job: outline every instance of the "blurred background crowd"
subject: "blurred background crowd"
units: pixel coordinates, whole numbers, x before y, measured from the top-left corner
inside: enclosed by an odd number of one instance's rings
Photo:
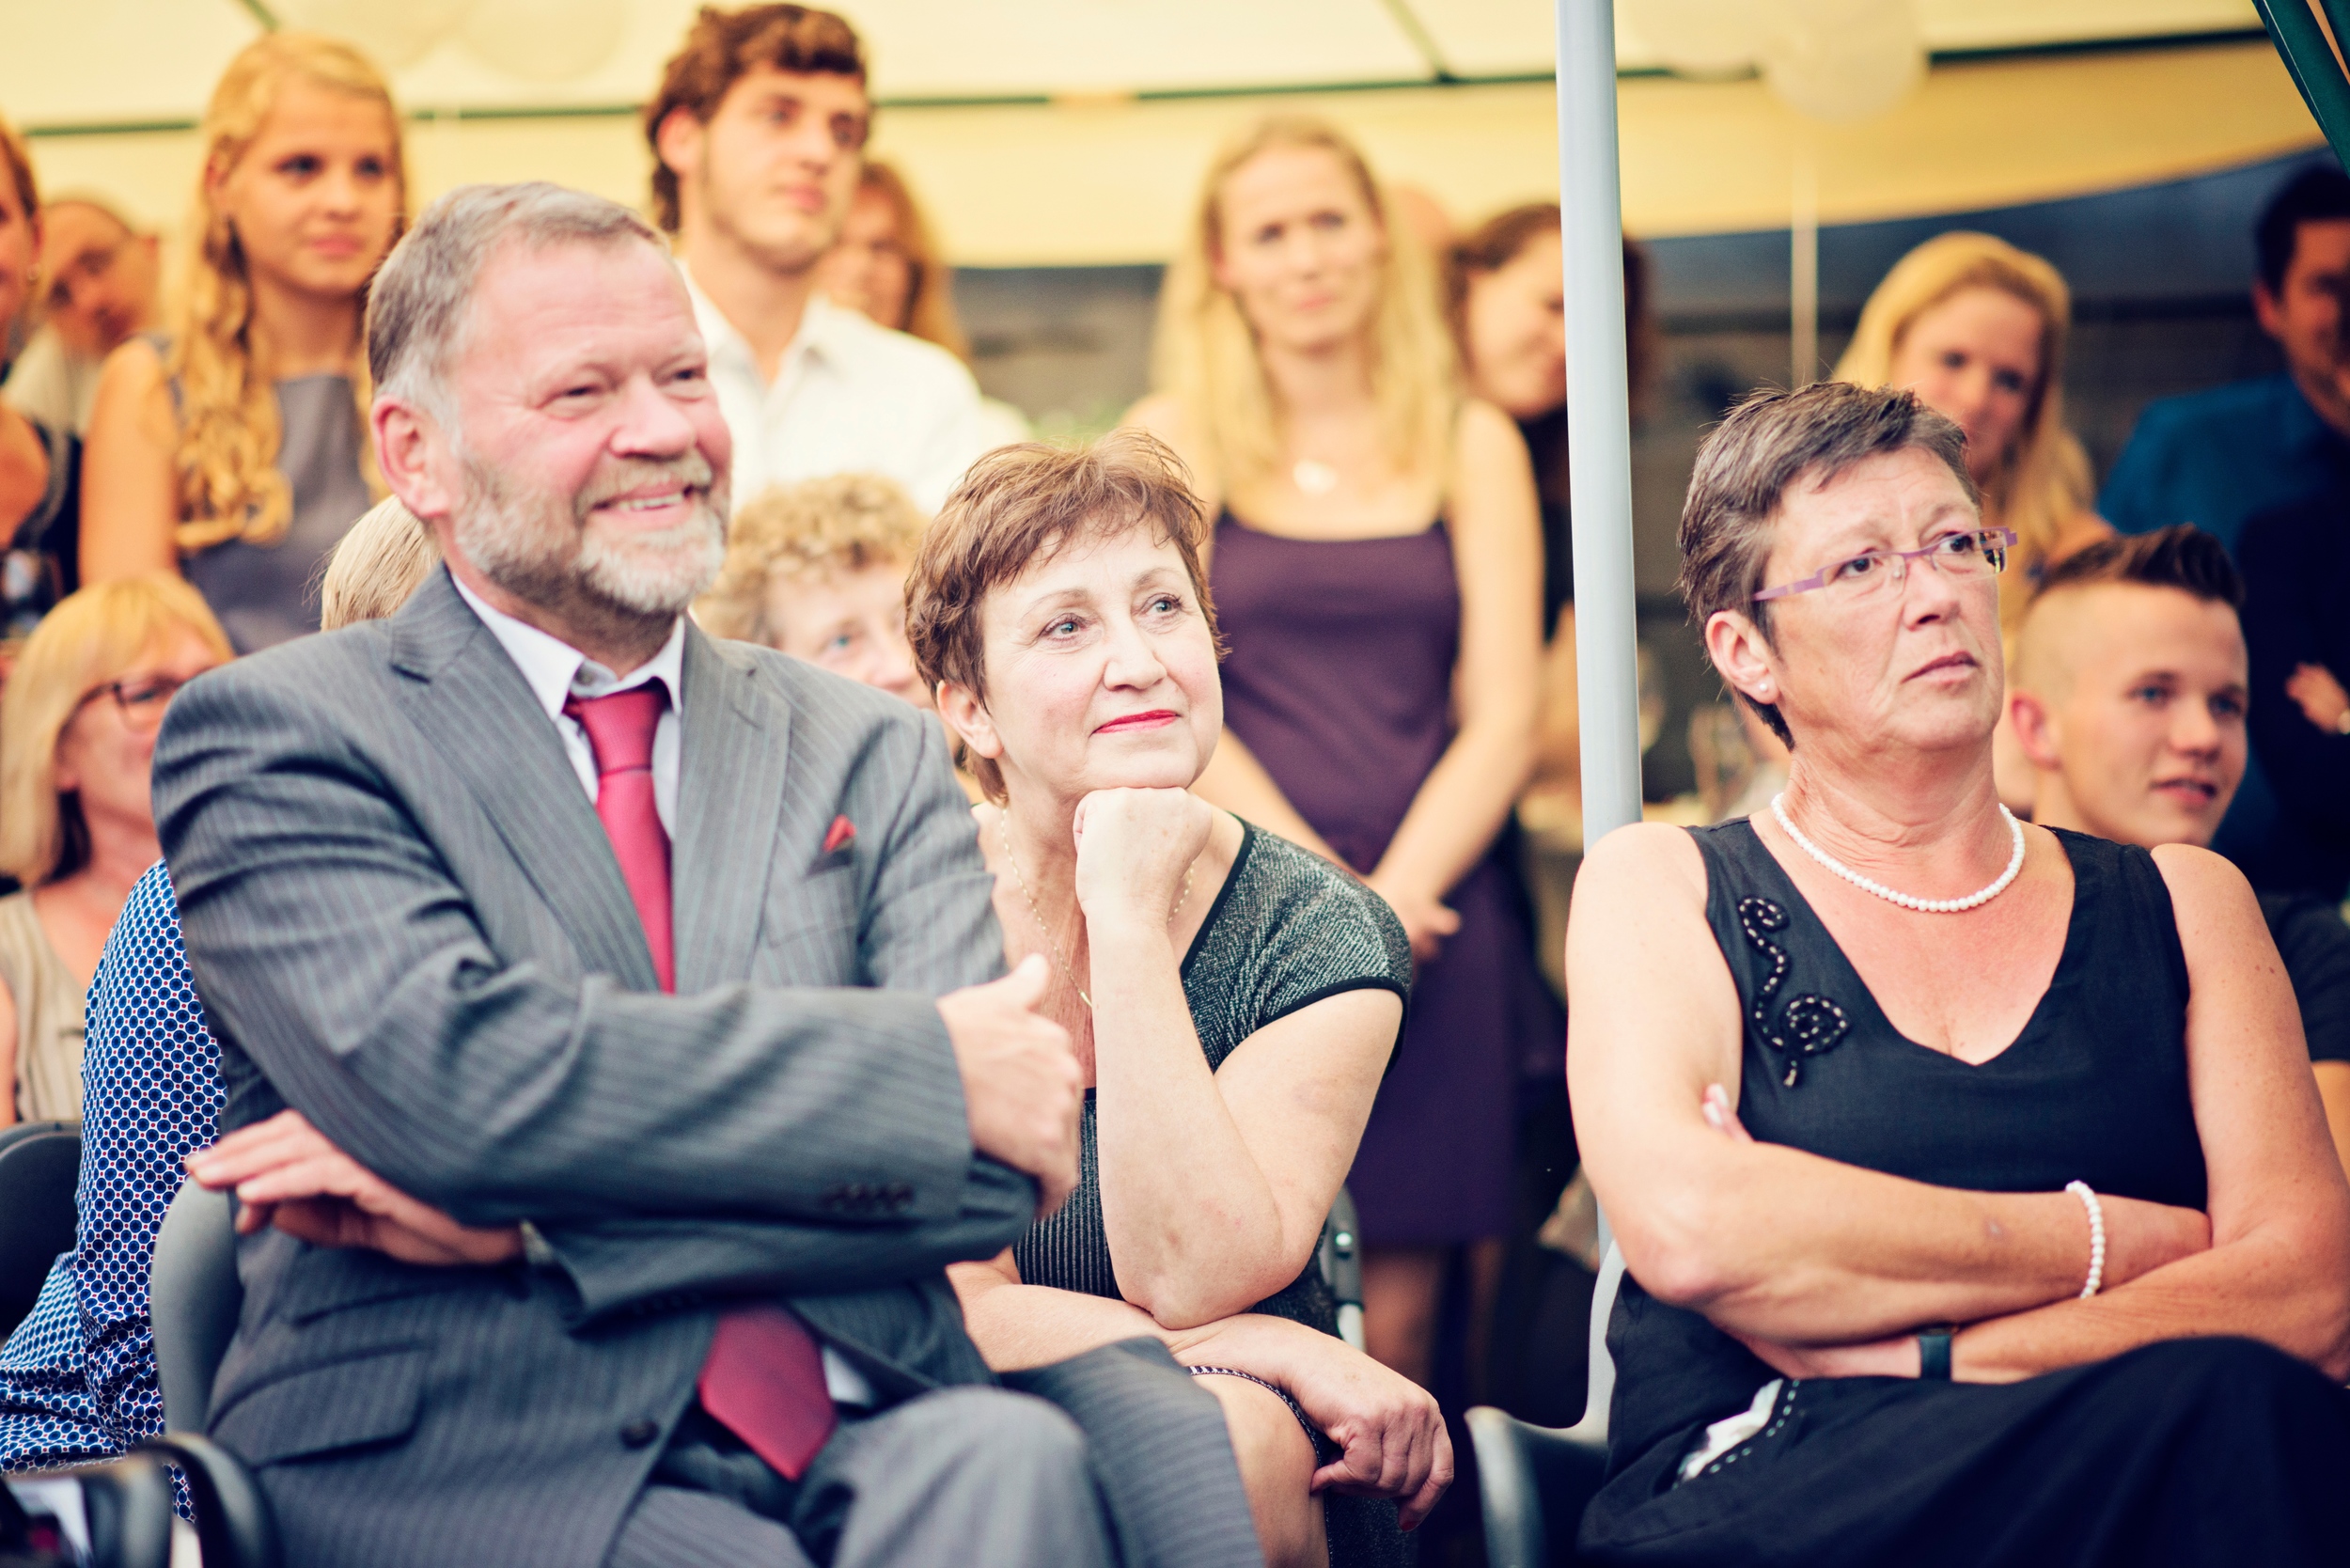
[[[78,1114],[83,993],[130,887],[158,855],[143,771],[164,704],[203,668],[317,628],[322,559],[383,492],[365,436],[364,290],[410,213],[469,180],[548,178],[642,205],[679,243],[736,444],[735,541],[701,619],[916,699],[901,588],[927,516],[975,456],[1009,441],[1096,434],[1129,417],[1169,439],[1215,507],[1232,756],[1200,792],[1353,867],[1398,908],[1421,965],[1411,1029],[1357,1161],[1371,1350],[1460,1408],[1484,1400],[1549,1425],[1578,1416],[1595,1230],[1559,1074],[1560,932],[1579,849],[1563,306],[1546,7],[1532,0],[1160,8],[1032,2],[1019,18],[907,0],[854,7],[872,107],[797,218],[772,216],[721,142],[726,89],[670,65],[695,12],[680,0],[96,0],[10,16],[0,55],[0,1121]],[[1909,387],[1964,426],[1988,520],[2019,537],[2001,601],[2012,632],[2046,572],[2102,539],[2193,522],[2226,544],[2247,580],[2250,756],[2217,841],[2264,890],[2336,904],[2350,883],[2350,552],[2338,542],[2350,478],[2350,196],[2244,0],[2005,4],[1826,0],[1758,8],[1842,38],[1841,65],[1806,65],[1733,5],[1623,0],[1623,130],[1644,790],[1653,815],[1691,823],[1747,814],[1776,792],[1785,751],[1722,691],[1674,592],[1674,529],[1699,435],[1753,386],[1829,378]],[[1378,599],[1412,635],[1356,649],[1282,621],[1270,593],[1306,582],[1320,603]],[[1309,289],[1280,270],[1297,188],[1383,248],[1324,257]],[[1283,354],[1334,310],[1365,345],[1347,389],[1308,387]],[[1470,1487],[1432,1526],[1427,1553],[1474,1552]],[[2040,754],[2006,736],[2001,793],[2029,809]],[[1270,399],[1309,441],[1259,453]],[[1528,573],[1542,583],[1539,623],[1513,607]],[[1347,705],[1368,685],[1388,698],[1374,719]]]

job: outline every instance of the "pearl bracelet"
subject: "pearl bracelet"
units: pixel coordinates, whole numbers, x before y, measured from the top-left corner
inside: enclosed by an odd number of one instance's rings
[[[2097,1294],[2102,1286],[2107,1247],[2106,1231],[2102,1205],[2097,1195],[2086,1183],[2076,1180],[2067,1184],[2064,1190],[2078,1197],[2084,1205],[2091,1228],[2091,1260],[2086,1282],[2079,1298],[2086,1300]]]

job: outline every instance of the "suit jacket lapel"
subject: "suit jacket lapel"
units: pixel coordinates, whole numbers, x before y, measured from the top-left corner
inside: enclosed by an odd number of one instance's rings
[[[689,625],[683,649],[682,760],[672,870],[678,989],[688,994],[748,977],[760,926],[787,780],[791,710],[762,684],[747,663],[736,663],[697,628]]]
[[[562,740],[511,660],[462,598],[444,567],[427,580],[392,621],[392,662],[408,679],[399,684],[406,713],[474,794],[516,861],[572,939],[588,971],[609,974],[633,990],[656,990],[658,983],[645,933],[604,832],[563,747]]]

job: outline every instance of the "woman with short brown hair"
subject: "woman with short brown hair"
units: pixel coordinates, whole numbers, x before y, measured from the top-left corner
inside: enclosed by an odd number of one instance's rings
[[[1010,962],[1042,952],[1057,975],[1039,1010],[1069,1029],[1089,1075],[1077,1192],[997,1261],[951,1268],[973,1339],[996,1369],[1031,1368],[1137,1334],[1158,1338],[1222,1400],[1264,1553],[1272,1565],[1402,1561],[1397,1517],[1415,1525],[1449,1482],[1450,1459],[1434,1400],[1336,1338],[1335,1303],[1313,1260],[1397,1036],[1411,975],[1408,950],[1391,912],[1346,872],[1190,794],[1223,730],[1216,626],[1199,559],[1206,523],[1174,456],[1150,436],[1127,431],[1078,451],[1020,445],[976,463],[926,536],[908,588],[909,628],[924,677],[992,804],[977,810]]]
[[[2326,1133],[2289,986],[2248,886],[2224,860],[2184,843],[2149,850],[2019,823],[1994,792],[1991,740],[2004,688],[1998,582],[2014,536],[1981,516],[1962,431],[1909,392],[1825,383],[1741,403],[1700,447],[1682,523],[1684,588],[1717,671],[1792,746],[1788,786],[1764,813],[1700,830],[1633,823],[1594,845],[1582,866],[1568,940],[1569,1073],[1583,1155],[1627,1265],[1608,1338],[1616,1361],[1609,1479],[1583,1521],[1581,1556],[1616,1564],[2291,1564],[2338,1561],[2350,1532],[2350,1190]]]

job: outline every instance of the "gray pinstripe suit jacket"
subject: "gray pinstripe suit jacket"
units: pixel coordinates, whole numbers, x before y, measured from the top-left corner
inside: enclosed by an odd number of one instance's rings
[[[679,994],[662,996],[624,882],[558,738],[509,658],[440,572],[393,619],[286,645],[203,676],[175,700],[155,752],[154,798],[194,971],[222,1046],[227,1131],[295,1105],[335,1143],[400,1187],[473,1224],[537,1223],[562,1268],[412,1268],[373,1253],[312,1248],[268,1231],[241,1244],[245,1311],[214,1392],[212,1432],[258,1468],[297,1562],[596,1564],[692,1393],[721,1295],[781,1294],[892,1402],[938,1385],[989,1380],[940,1269],[1008,1246],[1033,1214],[1032,1183],[972,1153],[956,1063],[932,997],[1001,969],[988,879],[936,729],[901,702],[765,651],[687,633],[674,885]],[[836,814],[855,824],[851,844],[822,850]]]

